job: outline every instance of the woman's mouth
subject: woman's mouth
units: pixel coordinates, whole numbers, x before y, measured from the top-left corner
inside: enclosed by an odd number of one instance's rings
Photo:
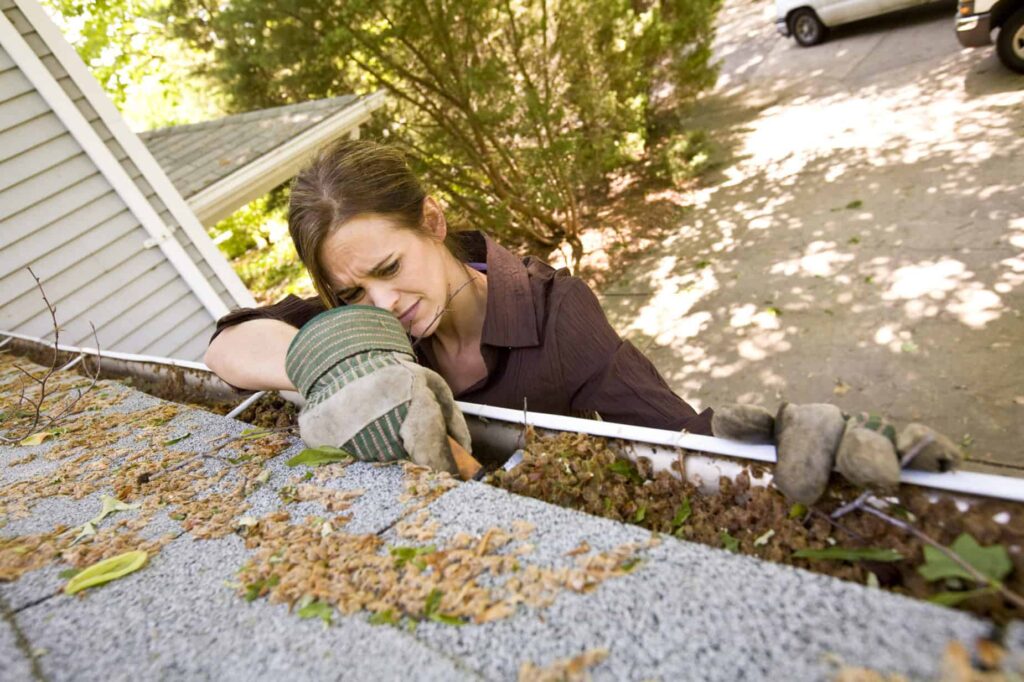
[[[413,319],[418,311],[420,301],[418,301],[401,314],[398,319],[402,325],[408,329],[411,325]]]

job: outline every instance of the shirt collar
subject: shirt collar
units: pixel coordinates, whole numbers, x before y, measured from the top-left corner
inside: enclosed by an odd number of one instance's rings
[[[481,342],[488,345],[506,347],[526,347],[539,345],[539,334],[535,303],[526,267],[519,258],[485,235],[488,291],[486,311]]]

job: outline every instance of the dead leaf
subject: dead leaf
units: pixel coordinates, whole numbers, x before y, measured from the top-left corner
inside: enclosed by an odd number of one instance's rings
[[[600,664],[608,657],[609,651],[605,648],[598,648],[588,650],[574,657],[557,660],[544,667],[538,666],[530,661],[524,662],[519,669],[518,678],[519,682],[533,682],[578,681],[589,679],[588,669]]]
[[[515,605],[506,601],[502,601],[492,605],[474,619],[476,623],[480,624],[503,619],[512,615],[515,610]]]
[[[101,499],[102,507],[100,513],[88,522],[94,525],[99,523],[109,515],[119,511],[128,511],[137,509],[141,506],[139,503],[129,504],[109,495],[102,495]]]
[[[833,389],[833,394],[842,396],[846,394],[850,390],[850,386],[846,384],[840,379],[836,378],[836,384]]]
[[[496,529],[491,528],[484,534],[477,547],[475,552],[477,556],[482,556],[487,553],[489,543]]]
[[[532,534],[536,527],[533,523],[521,520],[517,520],[512,522],[513,538],[520,540],[525,540]]]
[[[948,643],[944,653],[941,668],[941,678],[945,680],[968,681],[973,679],[973,671],[970,659],[970,655],[963,644],[955,640]]]
[[[577,556],[583,554],[589,553],[591,549],[590,545],[583,539],[577,547],[573,549],[566,553],[566,556]]]
[[[128,552],[103,560],[84,569],[69,580],[64,589],[65,594],[71,595],[88,588],[118,579],[141,568],[145,563],[148,557],[148,552],[141,550]]]
[[[1005,655],[1005,650],[993,641],[985,639],[979,639],[976,643],[976,649],[980,663],[986,668],[992,670],[999,668]]]
[[[96,531],[95,528],[91,522],[86,522],[82,527],[78,535],[73,540],[71,544],[72,546],[88,537],[96,535]]]
[[[38,445],[54,435],[52,432],[46,431],[42,431],[29,436],[20,441],[19,445]]]
[[[834,678],[834,682],[906,682],[906,678],[897,674],[886,675],[870,669],[850,666],[842,666],[837,672]]]

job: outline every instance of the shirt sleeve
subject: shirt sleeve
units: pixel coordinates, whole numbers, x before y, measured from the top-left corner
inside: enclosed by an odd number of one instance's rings
[[[711,409],[699,414],[670,388],[654,366],[632,343],[621,339],[609,323],[595,295],[582,280],[572,277],[563,281],[564,292],[554,316],[560,364],[573,411],[596,411],[607,421],[707,435],[711,435]]]
[[[215,331],[210,340],[212,342],[224,329],[248,321],[258,319],[273,319],[281,321],[299,329],[307,322],[325,309],[321,301],[317,298],[303,299],[291,294],[273,305],[254,308],[246,308],[235,310],[219,319]]]

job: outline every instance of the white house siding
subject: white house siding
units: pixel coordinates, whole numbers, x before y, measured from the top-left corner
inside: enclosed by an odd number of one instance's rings
[[[219,279],[160,199],[156,192],[142,176],[140,171],[117,142],[111,132],[61,65],[53,56],[45,43],[38,35],[12,0],[0,0],[0,6],[34,51],[83,114],[152,205],[164,223],[213,287],[219,296],[230,309],[237,306],[224,285]]]
[[[95,324],[101,347],[130,352],[199,360],[214,326],[213,317],[159,249],[143,246],[150,236],[135,216],[6,52],[0,50],[0,328],[44,338],[52,333],[50,318],[25,267],[30,266],[43,281],[48,298],[56,306],[63,342],[92,346],[89,322]],[[11,0],[0,0],[0,8],[69,96],[142,191],[228,307],[234,306],[224,287],[173,220],[120,146]]]

